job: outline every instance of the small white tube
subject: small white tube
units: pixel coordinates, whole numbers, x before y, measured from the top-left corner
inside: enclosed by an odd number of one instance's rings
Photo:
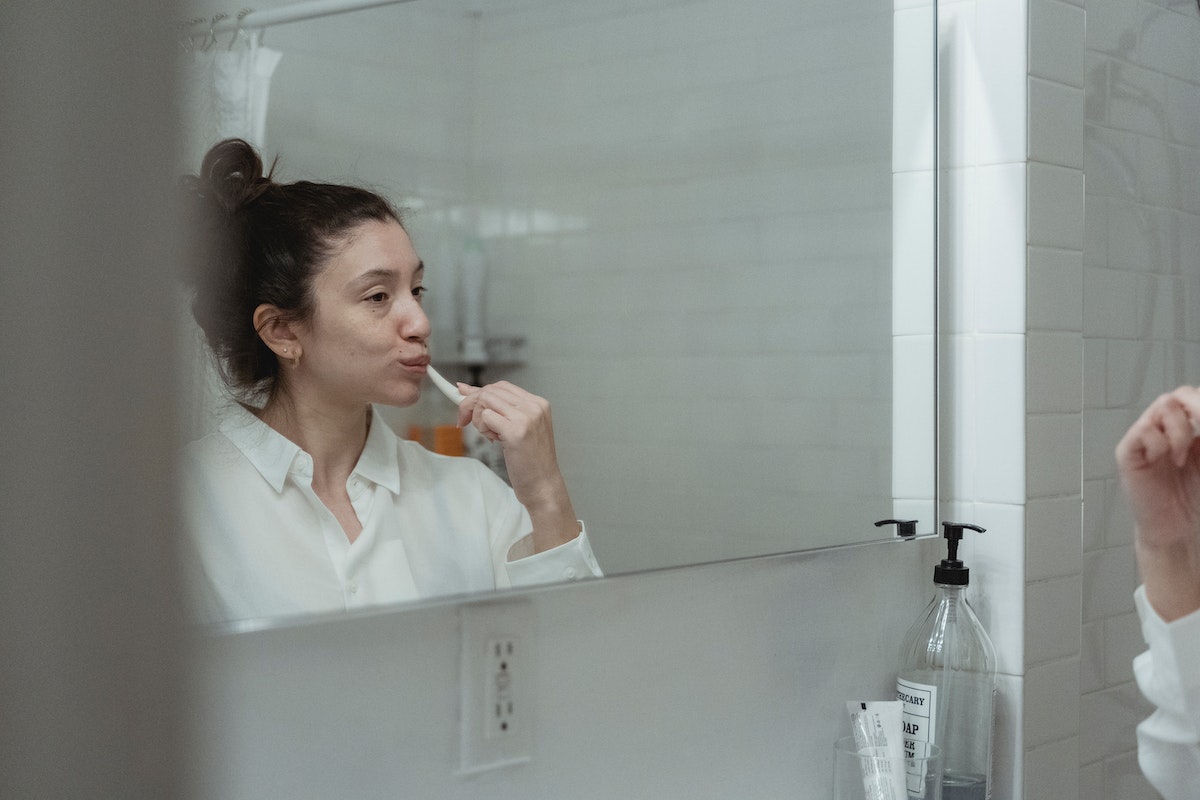
[[[449,399],[457,405],[461,405],[465,397],[459,392],[457,388],[437,372],[432,365],[426,365],[427,373],[434,385]]]
[[[875,701],[857,702],[851,701],[846,704],[851,720],[852,732],[859,754],[877,757],[863,760],[863,778],[866,800],[907,800],[902,723],[903,703],[899,701]]]

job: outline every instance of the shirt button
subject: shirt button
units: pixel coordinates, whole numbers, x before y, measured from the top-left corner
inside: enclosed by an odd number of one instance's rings
[[[577,570],[573,567],[567,567],[564,572],[565,577],[568,579],[572,579],[576,578],[577,574]]]
[[[356,581],[351,581],[348,586],[349,590],[351,594],[357,594],[358,589],[358,585]]]

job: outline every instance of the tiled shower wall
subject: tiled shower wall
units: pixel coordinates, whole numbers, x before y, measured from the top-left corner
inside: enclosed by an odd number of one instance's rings
[[[1085,117],[1086,229],[1083,252],[1083,310],[1084,368],[1082,460],[1084,496],[1080,734],[1081,797],[1130,800],[1155,796],[1137,773],[1134,726],[1148,711],[1132,680],[1130,659],[1144,647],[1131,597],[1136,581],[1131,522],[1122,500],[1112,456],[1113,445],[1143,407],[1162,391],[1200,380],[1200,11],[1193,0],[1129,1],[1087,0]]]
[[[1149,712],[1132,681],[1131,660],[1143,647],[1131,597],[1137,581],[1130,528],[1111,453],[1124,429],[1155,394],[1200,376],[1197,342],[1200,186],[1200,13],[1192,1],[1130,2],[1123,0],[981,0],[975,3],[943,3],[944,59],[958,64],[947,77],[956,109],[944,109],[943,164],[949,168],[946,266],[966,287],[953,285],[950,410],[952,448],[949,497],[964,500],[951,507],[1024,536],[981,537],[973,546],[975,560],[986,567],[992,585],[980,588],[980,604],[1001,652],[1004,740],[1024,753],[1013,779],[1025,798],[1153,798],[1137,769],[1134,726]],[[1024,427],[1023,448],[988,433]],[[1018,32],[1003,26],[1024,12],[1029,18]],[[1027,46],[1025,64],[1004,62]],[[994,287],[997,283],[1022,292],[1015,298]],[[1024,191],[1024,203],[997,200]],[[1008,124],[1016,116],[1026,123],[1023,131]],[[1023,424],[1007,416],[1023,407]],[[1023,219],[1005,212],[1023,208]],[[1023,241],[1023,253],[1007,249]]]
[[[414,214],[464,205],[469,191],[470,170],[464,154],[470,151],[473,127],[470,90],[473,82],[472,31],[457,3],[449,10],[436,3],[361,11],[299,22],[266,31],[263,44],[284,53],[271,81],[264,150],[267,158],[279,157],[279,170],[284,180],[348,181],[374,187],[398,205],[411,208]],[[439,287],[434,296],[452,294],[453,287]],[[290,3],[276,2],[265,5],[284,6]]]

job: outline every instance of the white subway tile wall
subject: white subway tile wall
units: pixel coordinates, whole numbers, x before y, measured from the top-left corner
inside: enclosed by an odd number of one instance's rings
[[[1047,745],[1031,747],[1025,753],[1024,775],[1026,785],[1038,787],[1037,794],[1028,796],[1065,798],[1083,797],[1093,797],[1083,785],[1079,771],[1064,766],[1078,762],[1079,743],[1077,738],[1061,739]]]
[[[1078,684],[1080,665],[1077,657],[1068,657],[1046,662],[1029,668],[1025,677],[1026,702],[1025,727],[1025,745],[1031,749],[1055,742],[1075,739],[1079,724]]]
[[[943,347],[941,369],[943,519],[979,522],[988,532],[969,538],[961,552],[972,570],[971,600],[996,644],[999,670],[993,764],[993,797],[1020,797],[1026,778],[1026,666],[1031,645],[1027,621],[1036,617],[1038,595],[1027,596],[1025,581],[1028,473],[1038,470],[1033,451],[1041,443],[1026,432],[1026,320],[1028,220],[1025,211],[1033,182],[1026,165],[1026,16],[1024,4],[986,0],[940,3],[941,157],[940,238]]]
[[[944,169],[942,207],[943,321],[948,337],[943,357],[943,404],[945,517],[970,514],[993,523],[969,544],[967,555],[979,563],[980,585],[972,587],[976,604],[997,645],[1000,668],[994,796],[1025,799],[1079,797],[1079,773],[1061,765],[1079,761],[1078,683],[1081,658],[1082,555],[1081,432],[1084,315],[1082,250],[1085,234],[1083,8],[1056,0],[942,2],[942,164]]]
[[[603,566],[616,572],[694,560],[687,551],[725,556],[787,550],[797,532],[843,528],[848,507],[863,509],[863,525],[891,514],[891,285],[872,276],[890,270],[892,245],[891,84],[891,21],[828,4],[690,2],[623,7],[601,4],[571,17],[547,17],[541,5],[480,17],[476,125],[480,176],[472,191],[478,203],[524,216],[543,210],[581,221],[568,230],[503,227],[485,241],[497,283],[509,290],[491,306],[491,324],[529,336],[530,365],[515,377],[554,397],[562,457],[580,514],[603,520],[594,542]],[[866,504],[854,500],[864,482],[876,488]],[[762,514],[752,525],[739,524],[752,507]]]
[[[1079,574],[1082,569],[1082,554],[1078,541],[1066,533],[1078,527],[1080,516],[1080,497],[1068,494],[1060,496],[1030,499],[1026,505],[1026,524],[1029,534],[1026,544],[1025,576],[1027,580],[1036,581]]]

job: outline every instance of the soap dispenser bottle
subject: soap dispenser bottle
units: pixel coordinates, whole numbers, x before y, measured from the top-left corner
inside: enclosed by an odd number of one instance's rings
[[[934,570],[935,596],[905,636],[897,679],[897,698],[904,703],[904,734],[907,753],[923,752],[923,743],[933,742],[944,750],[943,800],[990,800],[991,792],[992,737],[996,671],[996,658],[993,645],[965,596],[970,572],[956,554],[965,529],[984,532],[982,527],[959,523],[943,523],[948,554]],[[909,793],[919,796],[924,776],[909,773]]]

